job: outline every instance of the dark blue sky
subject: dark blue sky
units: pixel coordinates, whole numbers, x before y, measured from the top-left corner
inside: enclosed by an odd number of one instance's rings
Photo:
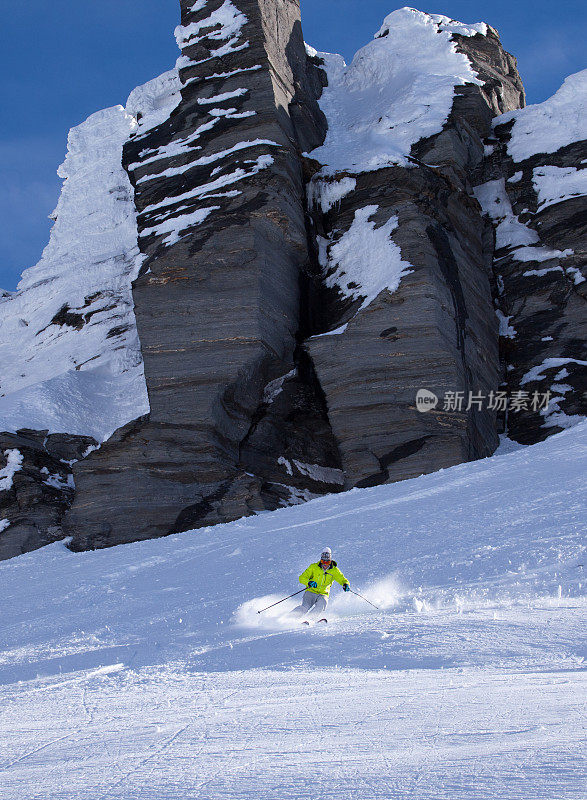
[[[54,172],[65,154],[67,130],[101,108],[123,103],[133,87],[172,67],[178,54],[172,32],[179,18],[179,0],[2,0],[2,29],[0,44],[0,255],[0,288],[14,289],[22,269],[36,263],[48,238],[50,224],[47,217],[57,201],[61,183]],[[539,102],[553,94],[567,75],[585,67],[584,46],[587,29],[587,2],[581,0],[462,0],[426,0],[416,6],[425,11],[444,14],[465,22],[487,21],[499,30],[504,46],[517,57],[530,102]],[[301,0],[305,39],[318,49],[342,53],[347,60],[372,37],[387,14],[405,4],[389,0]]]

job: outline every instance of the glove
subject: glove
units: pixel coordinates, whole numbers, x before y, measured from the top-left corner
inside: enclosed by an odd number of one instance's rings
[[[308,584],[308,588],[312,588],[316,589],[317,587],[317,583],[314,581],[310,581]]]
[[[343,586],[343,591],[347,592],[350,591],[350,585],[347,583],[346,582]]]

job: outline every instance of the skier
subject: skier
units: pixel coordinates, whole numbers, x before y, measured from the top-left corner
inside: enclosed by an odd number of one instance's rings
[[[336,562],[332,560],[331,548],[326,547],[321,554],[320,561],[312,564],[300,575],[299,582],[308,587],[303,596],[302,604],[295,608],[292,613],[300,615],[310,612],[324,612],[327,607],[331,585],[336,580],[342,587],[345,592],[350,591],[350,585],[343,573],[338,568]]]

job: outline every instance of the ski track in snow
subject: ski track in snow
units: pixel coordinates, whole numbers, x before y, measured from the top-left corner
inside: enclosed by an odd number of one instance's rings
[[[571,722],[581,726],[580,711],[573,704],[572,692],[581,692],[580,674],[550,673],[505,675],[476,669],[435,673],[433,682],[428,671],[362,673],[356,670],[227,672],[192,676],[167,668],[118,679],[109,686],[93,685],[88,693],[94,716],[90,724],[78,697],[63,689],[36,705],[24,724],[5,711],[16,735],[7,744],[8,751],[17,751],[23,734],[45,738],[45,745],[26,751],[4,771],[4,798],[21,797],[20,789],[29,786],[29,800],[86,800],[132,800],[236,798],[307,798],[309,784],[314,786],[312,797],[339,798],[341,791],[362,798],[414,798],[434,800],[440,797],[574,798],[581,797],[580,785],[573,791],[570,784],[580,776],[581,754],[578,739],[569,733]],[[326,690],[328,704],[318,702]],[[19,786],[17,766],[25,779]],[[55,729],[68,731],[55,738]]]
[[[585,724],[584,553],[586,422],[537,445],[397,484],[345,493],[225,525],[100,551],[74,554],[59,543],[0,565],[0,632],[0,796],[5,800],[208,800],[217,798],[275,800],[340,798],[342,792],[359,800],[580,800],[585,796],[583,745]],[[379,612],[334,587],[327,626],[302,627],[287,614],[299,597],[260,615],[257,611],[296,589],[297,574],[328,544],[354,587],[382,608]]]

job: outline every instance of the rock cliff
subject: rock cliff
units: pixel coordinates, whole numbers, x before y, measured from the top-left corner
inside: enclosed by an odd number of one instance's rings
[[[469,459],[490,455],[498,445],[494,411],[468,405],[469,393],[487,395],[500,384],[496,321],[492,298],[492,237],[471,194],[470,172],[483,161],[483,137],[490,135],[493,112],[518,108],[525,95],[513,59],[504,52],[494,31],[485,25],[469,27],[442,17],[402,8],[389,16],[373,42],[358,53],[348,68],[339,57],[325,56],[328,84],[323,101],[329,124],[325,145],[310,155],[326,164],[311,179],[314,226],[319,238],[320,268],[315,282],[318,295],[328,295],[316,305],[328,310],[318,323],[327,331],[307,341],[327,401],[331,423],[342,452],[346,486],[365,486],[410,477]],[[426,389],[438,396],[460,391],[468,401],[460,408],[437,408],[424,415],[415,406],[416,391]]]
[[[536,441],[585,414],[582,249],[584,188],[580,123],[566,127],[564,142],[555,122],[584,90],[586,75],[574,76],[547,105],[527,108],[515,59],[504,51],[495,30],[405,8],[390,14],[373,40],[347,66],[340,57],[317,52],[303,43],[298,0],[181,0],[181,21],[175,33],[181,55],[175,68],[132,92],[125,106],[99,112],[70,133],[68,156],[60,172],[65,181],[50,241],[39,265],[26,272],[16,293],[0,296],[0,353],[6,366],[0,377],[0,428],[6,428],[1,558],[68,535],[74,550],[102,547],[206,526],[344,489],[400,480],[494,452],[501,430],[522,442]],[[485,398],[548,387],[554,391],[545,408],[507,413]],[[68,460],[53,452],[56,433],[78,449]],[[415,400],[420,389],[437,399],[424,414]]]
[[[519,409],[508,417],[508,430],[511,437],[525,444],[534,443],[579,421],[585,416],[587,397],[587,346],[585,334],[587,283],[585,275],[587,222],[587,71],[568,77],[558,93],[544,103],[498,117],[493,121],[493,133],[485,140],[489,153],[480,173],[475,193],[496,228],[496,248],[494,266],[497,284],[497,302],[501,323],[501,350],[505,376],[504,389],[508,395],[519,399]]]

